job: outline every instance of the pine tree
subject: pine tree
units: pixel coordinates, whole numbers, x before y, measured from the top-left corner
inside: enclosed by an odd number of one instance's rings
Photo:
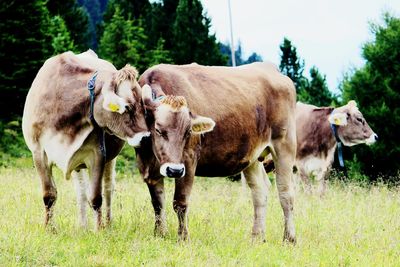
[[[51,45],[52,45],[53,49],[54,49],[52,54],[54,55],[62,53],[69,50],[73,51],[75,47],[68,30],[63,19],[59,16],[55,16],[51,19],[51,23],[50,32],[53,37]]]
[[[95,50],[96,50],[98,45],[97,40],[97,26],[100,22],[101,24],[102,16],[101,5],[99,1],[100,0],[78,0],[78,5],[84,8],[87,13],[89,17],[89,24],[88,33],[90,41],[90,47]]]
[[[22,112],[25,96],[36,74],[46,58],[50,56],[52,52],[51,41],[51,35],[47,32],[51,21],[44,0],[35,0],[33,1],[13,1],[2,4],[0,8],[0,34],[1,38],[0,49],[0,62],[2,62],[0,69],[0,117],[9,117],[13,114],[22,114]]]
[[[149,33],[150,37],[154,35],[157,41],[161,36],[165,41],[165,49],[171,51],[173,48],[174,43],[173,38],[173,25],[176,19],[176,11],[179,4],[180,0],[163,0],[162,4],[152,3],[152,27]]]
[[[172,56],[175,63],[182,64],[195,62],[206,65],[225,65],[226,63],[225,59],[220,52],[215,35],[210,35],[209,30],[211,23],[210,19],[203,14],[203,8],[201,2],[198,0],[180,0],[179,4],[176,11],[176,16],[172,31],[173,37],[173,43]]]
[[[129,63],[141,70],[144,66],[140,66],[141,56],[138,51],[144,49],[141,43],[135,38],[144,33],[143,29],[134,25],[132,20],[125,20],[118,5],[116,8],[111,20],[106,26],[99,45],[99,53],[101,57],[110,61],[118,68],[120,68]]]
[[[356,154],[363,172],[370,175],[371,179],[375,179],[377,174],[396,175],[391,178],[399,180],[400,161],[399,163],[400,153],[400,79],[400,18],[385,14],[383,25],[371,24],[371,30],[375,37],[373,41],[366,43],[363,47],[363,53],[366,63],[364,67],[357,69],[346,77],[342,83],[341,87],[343,91],[343,99],[345,104],[349,100],[356,100],[361,111],[371,127],[378,134],[379,138],[378,142],[370,147],[362,146],[358,146],[351,150]]]
[[[89,16],[84,7],[79,6],[76,0],[65,0],[61,1],[55,0],[47,0],[47,6],[49,11],[52,16],[58,15],[62,17],[66,24],[67,28],[71,35],[72,40],[73,40],[77,50],[82,52],[87,50],[90,46],[89,20]]]
[[[243,59],[241,42],[240,44],[240,41],[235,51],[235,58],[236,64],[237,66],[245,64],[249,64],[255,62],[263,62],[262,57],[258,54],[254,52],[249,56],[247,60]],[[222,55],[226,58],[227,58],[227,66],[232,66],[231,51],[230,45],[228,42],[227,44],[219,43],[220,51]]]
[[[318,106],[331,106],[334,102],[334,98],[332,94],[329,90],[326,81],[326,77],[321,74],[317,68],[317,67],[313,66],[310,70],[310,80],[306,84],[303,91],[299,94],[299,99],[303,102],[311,104]]]
[[[160,64],[163,63],[172,63],[172,59],[171,59],[169,51],[165,50],[164,46],[165,42],[165,40],[161,38],[160,38],[157,43],[156,47],[148,53],[148,61],[147,66],[150,67],[154,65]]]
[[[289,77],[294,82],[297,92],[300,93],[305,85],[305,79],[303,75],[304,67],[304,61],[299,58],[297,54],[297,47],[293,46],[290,40],[285,37],[283,42],[280,46],[281,54],[281,60],[279,68],[281,72]]]
[[[245,62],[244,60],[244,64],[249,64],[255,62],[262,62],[263,60],[261,56],[262,55],[256,54],[258,53],[253,52],[248,58]]]

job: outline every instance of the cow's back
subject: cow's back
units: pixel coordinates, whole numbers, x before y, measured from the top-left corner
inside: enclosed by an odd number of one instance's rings
[[[274,65],[267,63],[255,63],[234,68],[228,67],[210,67],[193,64],[180,66],[166,65],[161,65],[151,68],[143,74],[140,80],[141,85],[148,84],[157,89],[157,85],[161,86],[162,91],[167,94],[182,95],[186,98],[191,112],[212,118],[216,123],[214,130],[202,137],[199,149],[200,157],[196,174],[203,176],[224,176],[233,174],[240,171],[256,160],[258,156],[270,141],[281,136],[287,123],[289,113],[294,114],[295,98],[295,89],[290,79],[280,73]]]
[[[88,78],[97,70],[110,72],[115,71],[115,67],[111,64],[98,58],[95,54],[89,51],[75,56],[72,52],[66,52],[48,59],[43,65],[36,76],[27,95],[24,109],[22,126],[25,139],[28,146],[33,151],[44,129],[55,128],[52,130],[57,131],[60,125],[60,120],[70,114],[77,107],[88,106],[89,96],[86,88]],[[76,116],[78,118],[78,110]]]

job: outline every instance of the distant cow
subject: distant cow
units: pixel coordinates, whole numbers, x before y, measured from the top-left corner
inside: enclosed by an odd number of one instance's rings
[[[298,102],[296,106],[297,142],[296,168],[301,179],[305,185],[307,191],[311,191],[311,180],[317,180],[320,184],[320,193],[323,194],[326,189],[326,178],[334,160],[334,155],[339,141],[346,146],[351,146],[365,143],[370,146],[379,138],[371,129],[359,110],[355,101],[349,101],[348,104],[338,108],[328,107],[318,107]],[[263,162],[267,172],[274,170],[272,158],[266,157]]]
[[[188,202],[195,175],[213,177],[227,176],[244,171],[247,182],[252,192],[254,211],[253,235],[263,237],[265,229],[265,212],[267,201],[267,177],[262,165],[257,159],[265,149],[271,151],[276,162],[277,172],[277,185],[285,219],[284,239],[295,243],[295,234],[293,214],[293,201],[292,168],[294,164],[296,143],[295,130],[295,89],[291,80],[279,73],[275,65],[265,63],[256,63],[235,68],[203,66],[195,64],[178,66],[170,65],[159,65],[151,68],[144,73],[139,80],[144,92],[143,97],[148,116],[147,120],[151,134],[151,140],[143,141],[141,147],[136,149],[139,169],[149,188],[155,213],[155,233],[164,234],[166,230],[163,176],[176,178],[173,206],[179,221],[178,235],[182,239],[188,238],[187,220]]]
[[[52,173],[52,165],[57,165],[68,179],[72,174],[77,182],[78,200],[80,207],[80,221],[82,225],[86,226],[86,198],[84,174],[88,168],[91,180],[91,193],[89,197],[89,201],[97,216],[97,227],[101,226],[102,186],[103,181],[107,213],[107,222],[111,220],[111,197],[113,186],[115,158],[123,146],[124,140],[134,146],[138,145],[143,136],[149,135],[145,122],[143,106],[141,102],[141,89],[137,81],[137,71],[132,67],[128,65],[118,71],[108,62],[98,58],[94,52],[90,50],[78,55],[68,52],[53,57],[47,60],[39,71],[26,98],[22,124],[24,137],[27,144],[32,153],[35,166],[41,179],[45,209],[45,225],[49,224],[52,217],[54,204],[57,198],[57,192]],[[93,89],[93,96],[91,99],[88,86]]]
[[[337,108],[329,107],[318,107],[298,102],[296,106],[297,142],[297,148],[296,165],[301,179],[309,189],[310,185],[310,177],[313,176],[315,180],[320,181],[320,188],[322,194],[325,191],[326,185],[326,176],[330,169],[334,159],[334,156],[338,140],[346,146],[351,146],[365,143],[369,145],[374,143],[378,137],[372,130],[359,110],[355,101],[349,101],[346,105]]]

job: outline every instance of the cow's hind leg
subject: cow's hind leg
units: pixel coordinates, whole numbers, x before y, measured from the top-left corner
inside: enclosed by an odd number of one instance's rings
[[[184,241],[189,239],[189,235],[187,223],[188,205],[189,198],[193,184],[194,174],[187,171],[186,177],[179,178],[175,180],[175,190],[173,204],[173,208],[177,215],[179,223],[178,230],[178,235],[179,239]]]
[[[112,216],[111,207],[112,197],[114,189],[115,183],[115,169],[116,159],[113,159],[113,160],[105,164],[104,172],[103,177],[103,185],[104,183],[103,194],[105,199],[106,215],[106,224],[109,225],[111,224]]]
[[[254,219],[252,232],[253,238],[262,238],[264,241],[265,235],[265,222],[266,212],[267,200],[269,185],[269,181],[262,162],[256,161],[246,169],[243,172],[248,185],[251,190],[254,209]]]
[[[280,202],[284,213],[285,221],[284,240],[294,243],[296,242],[294,222],[293,208],[294,204],[294,192],[293,169],[295,158],[295,153],[296,147],[295,136],[290,136],[289,134],[284,138],[274,141],[274,145],[275,153],[274,158],[276,169],[276,182],[279,194]]]
[[[88,221],[87,218],[87,179],[88,179],[87,175],[87,171],[86,169],[82,169],[77,171],[72,172],[72,175],[75,186],[77,197],[77,204],[79,212],[78,216],[79,220],[79,225],[83,228],[87,228]]]
[[[164,182],[164,178],[162,178],[157,181],[151,180],[146,180],[151,197],[154,210],[155,214],[155,224],[154,233],[156,236],[160,236],[164,237],[167,232],[167,229],[165,209],[165,199]]]
[[[51,166],[49,166],[46,154],[44,151],[37,151],[33,153],[33,159],[36,169],[41,180],[43,196],[43,199],[45,207],[45,220],[44,222],[45,226],[52,224],[53,211],[54,207],[57,197],[57,192],[55,184],[52,175],[52,171]]]

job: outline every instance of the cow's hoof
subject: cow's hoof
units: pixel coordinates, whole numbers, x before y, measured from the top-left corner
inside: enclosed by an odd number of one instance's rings
[[[252,243],[265,243],[266,241],[265,236],[266,235],[262,232],[258,233],[252,233]]]
[[[157,225],[154,230],[154,236],[163,238],[167,235],[168,231],[166,227],[159,227],[161,226],[157,227]]]
[[[295,236],[293,235],[291,235],[287,233],[285,233],[283,240],[285,242],[295,245],[297,241]]]
[[[190,242],[190,238],[188,233],[181,233],[183,234],[179,234],[178,237],[178,242]]]
[[[47,232],[53,234],[57,234],[58,232],[57,228],[54,223],[50,222],[52,223],[49,223],[45,224],[46,233]]]

